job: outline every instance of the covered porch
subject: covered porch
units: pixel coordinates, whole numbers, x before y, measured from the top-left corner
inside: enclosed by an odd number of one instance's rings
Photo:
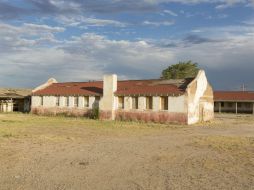
[[[30,96],[31,90],[29,89],[12,89],[0,88],[0,112],[29,112],[30,110]]]
[[[220,102],[215,102],[214,108],[215,110],[215,112],[222,113],[229,113],[242,114],[240,113],[249,114],[254,114],[254,102],[236,101],[218,101]]]
[[[230,113],[241,114],[239,113],[248,114],[254,114],[254,91],[215,91],[214,94],[214,108],[215,112],[222,113]]]

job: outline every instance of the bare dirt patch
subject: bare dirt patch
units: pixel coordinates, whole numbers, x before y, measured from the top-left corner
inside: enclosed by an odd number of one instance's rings
[[[94,189],[196,189],[253,189],[254,185],[254,116],[219,115],[213,122],[191,126],[148,124],[121,122],[106,122],[82,119],[54,117],[45,117],[17,114],[2,114],[0,118],[0,190],[19,189]]]

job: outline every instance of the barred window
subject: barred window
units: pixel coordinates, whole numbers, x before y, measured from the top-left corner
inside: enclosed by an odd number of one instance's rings
[[[95,99],[95,101],[99,102],[100,100],[100,96],[96,96]]]
[[[168,110],[168,97],[161,97],[161,110]]]
[[[86,96],[84,98],[84,107],[89,107],[89,98],[90,97]]]
[[[74,107],[78,107],[79,102],[78,101],[78,97],[76,97],[78,96],[74,97]]]
[[[124,109],[124,97],[120,96],[119,98],[118,96],[118,109]]]
[[[40,96],[40,105],[43,106],[43,96]]]
[[[69,97],[67,97],[65,98],[66,102],[65,100],[66,104],[66,107],[69,107],[70,103]]]
[[[138,109],[138,97],[132,97],[132,109]]]
[[[57,96],[56,99],[56,106],[60,106],[60,96]]]
[[[149,110],[153,109],[153,103],[152,98],[153,97],[150,96],[146,97],[146,109]]]

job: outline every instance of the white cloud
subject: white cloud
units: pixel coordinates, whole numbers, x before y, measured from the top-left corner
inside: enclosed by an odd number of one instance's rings
[[[149,25],[158,27],[161,26],[170,26],[174,24],[174,21],[149,21],[147,20],[143,22],[143,25]]]
[[[144,0],[144,2],[148,4],[152,4],[157,5],[161,3],[170,3],[174,2],[174,3],[191,4],[199,4],[204,3],[217,4],[216,7],[218,9],[223,9],[227,8],[232,7],[238,4],[242,4],[247,6],[254,7],[254,1],[252,0]]]
[[[101,19],[89,17],[79,16],[64,16],[62,15],[58,17],[57,16],[56,21],[67,26],[77,26],[82,27],[95,26],[99,27],[106,26],[125,27],[128,25],[126,23],[114,20],[105,19]]]
[[[0,63],[1,68],[6,68],[0,70],[0,77],[1,75],[0,85],[3,85],[8,78],[10,86],[17,85],[21,86],[32,85],[37,85],[43,81],[50,77],[55,77],[61,81],[79,81],[95,79],[101,79],[104,73],[116,73],[123,78],[129,77],[134,78],[139,78],[160,75],[160,70],[166,66],[173,57],[172,53],[168,49],[156,47],[148,44],[144,41],[137,41],[133,42],[126,40],[110,40],[103,36],[91,33],[84,34],[80,36],[74,36],[69,40],[64,40],[58,43],[48,42],[46,47],[37,42],[41,37],[41,32],[34,33],[34,26],[28,24],[17,27],[9,25],[5,26],[6,30],[1,30],[1,33],[6,33],[8,29],[12,27],[17,31],[21,31],[15,38],[15,32],[7,37],[0,37],[0,51],[1,58]],[[32,33],[38,37],[34,39],[27,39],[22,37],[25,31]],[[52,29],[44,26],[43,25],[42,29]],[[32,32],[26,28],[32,29]]]
[[[174,16],[177,17],[178,15],[178,14],[170,10],[165,10],[162,12],[172,15],[170,16]]]
[[[0,55],[5,52],[9,52],[10,54],[13,52],[22,51],[27,49],[31,47],[35,48],[40,45],[46,45],[49,43],[56,43],[60,42],[55,38],[55,33],[63,32],[65,29],[61,27],[53,27],[45,25],[41,25],[26,23],[20,26],[15,26],[3,23],[0,23]]]
[[[224,80],[227,81],[227,70],[234,69],[235,71],[240,70],[239,77],[244,78],[246,73],[254,70],[254,56],[253,52],[254,46],[254,25],[201,28],[192,31],[201,37],[193,40],[184,41],[180,39],[171,40],[172,46],[164,46],[155,45],[156,41],[141,40],[137,41],[119,40],[111,40],[104,36],[91,33],[87,33],[80,36],[74,36],[68,40],[63,40],[58,43],[47,41],[47,47],[38,42],[41,38],[45,37],[45,32],[54,36],[55,31],[61,32],[62,29],[46,26],[34,26],[30,24],[15,26],[4,24],[0,24],[0,64],[1,68],[6,68],[0,70],[0,86],[4,85],[7,79],[9,86],[14,85],[23,86],[32,85],[36,86],[50,77],[55,77],[61,81],[81,81],[95,79],[100,79],[106,73],[115,73],[124,78],[148,78],[159,77],[161,70],[171,64],[176,63],[181,60],[192,60],[199,63],[203,67],[209,70],[225,71]],[[38,37],[31,39],[24,37],[26,33],[34,35]],[[219,76],[210,76],[211,81],[216,81]],[[42,33],[40,29],[45,30]]]

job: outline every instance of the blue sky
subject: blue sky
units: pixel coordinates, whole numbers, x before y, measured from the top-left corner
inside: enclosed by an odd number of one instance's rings
[[[245,84],[249,90],[254,90],[254,0],[67,0],[0,0],[0,86],[9,87],[35,87],[44,82],[52,76],[59,81],[76,81],[101,80],[103,74],[116,73],[120,79],[136,79],[159,78],[162,70],[172,64],[182,61],[191,60],[198,63],[201,68],[205,69],[210,82],[215,89],[240,90],[241,85]]]

